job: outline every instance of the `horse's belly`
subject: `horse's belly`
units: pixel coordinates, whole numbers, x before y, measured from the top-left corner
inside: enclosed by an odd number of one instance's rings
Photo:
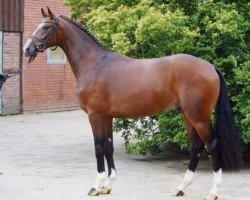
[[[152,109],[148,109],[148,107],[139,106],[141,107],[138,110],[138,106],[134,107],[130,107],[134,109],[134,111],[132,112],[130,112],[129,109],[125,110],[118,110],[114,112],[112,112],[111,116],[115,118],[138,118],[142,117],[151,116],[159,114],[164,111],[172,109],[173,109],[177,106],[175,104],[171,104],[164,107],[159,107],[159,106]]]
[[[158,95],[154,94],[153,96],[149,95],[140,96],[133,98],[129,98],[126,100],[122,98],[114,104],[113,109],[110,110],[111,112],[112,117],[120,117],[135,118],[149,116],[155,115],[167,110],[171,109],[176,107],[175,101],[169,96],[163,95]]]

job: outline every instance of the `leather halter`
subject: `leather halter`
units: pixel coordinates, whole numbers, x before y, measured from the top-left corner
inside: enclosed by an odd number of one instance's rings
[[[41,39],[39,39],[35,36],[34,35],[30,36],[30,38],[33,44],[34,44],[33,40],[35,39],[36,40],[39,42],[37,45],[33,45],[35,46],[35,54],[39,53],[40,52],[44,52],[45,47],[51,37],[59,25],[59,17],[56,17],[55,21],[48,20],[41,23],[53,23],[51,32],[47,35],[46,36],[45,38]],[[57,49],[57,45],[55,48],[51,49],[53,51]],[[57,41],[58,39],[58,34],[57,36]]]

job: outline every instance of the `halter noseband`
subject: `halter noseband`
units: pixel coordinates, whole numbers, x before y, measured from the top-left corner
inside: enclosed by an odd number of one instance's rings
[[[35,53],[44,52],[45,47],[52,35],[55,31],[59,25],[59,17],[56,17],[55,21],[52,21],[48,20],[41,23],[53,23],[51,32],[43,39],[39,39],[35,36],[34,35],[30,36],[30,38],[32,42],[35,47]],[[35,46],[33,41],[34,39],[38,41],[39,43],[36,45]],[[57,45],[55,48],[51,49],[53,51],[57,49]],[[57,35],[57,39],[58,41],[58,37]]]

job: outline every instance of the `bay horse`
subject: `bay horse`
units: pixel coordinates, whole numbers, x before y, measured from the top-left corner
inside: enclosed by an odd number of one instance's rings
[[[241,151],[239,137],[234,124],[234,120],[224,78],[221,72],[208,62],[190,55],[182,54],[150,59],[135,59],[110,51],[103,47],[91,33],[78,23],[64,16],[56,16],[49,8],[47,13],[41,8],[43,19],[33,34],[26,43],[24,47],[24,55],[33,59],[41,52],[48,48],[58,46],[63,49],[76,79],[77,87],[77,94],[81,108],[87,113],[93,132],[98,175],[95,183],[87,195],[95,196],[101,194],[109,194],[113,183],[116,177],[116,171],[113,156],[114,149],[113,145],[112,124],[113,118],[135,118],[154,115],[173,108],[180,108],[183,114],[191,144],[191,156],[187,171],[181,183],[174,194],[176,196],[182,196],[187,186],[191,184],[201,153],[206,145],[211,153],[214,175],[214,181],[211,189],[206,199],[213,200],[218,199],[218,190],[222,183],[222,170],[238,170],[241,165]],[[216,107],[216,116],[215,131],[211,123],[211,114]],[[108,178],[105,174],[105,157],[108,165]]]

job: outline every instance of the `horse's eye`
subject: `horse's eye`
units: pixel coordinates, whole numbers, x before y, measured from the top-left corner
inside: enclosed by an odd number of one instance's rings
[[[47,30],[49,27],[47,26],[43,26],[43,30]]]

